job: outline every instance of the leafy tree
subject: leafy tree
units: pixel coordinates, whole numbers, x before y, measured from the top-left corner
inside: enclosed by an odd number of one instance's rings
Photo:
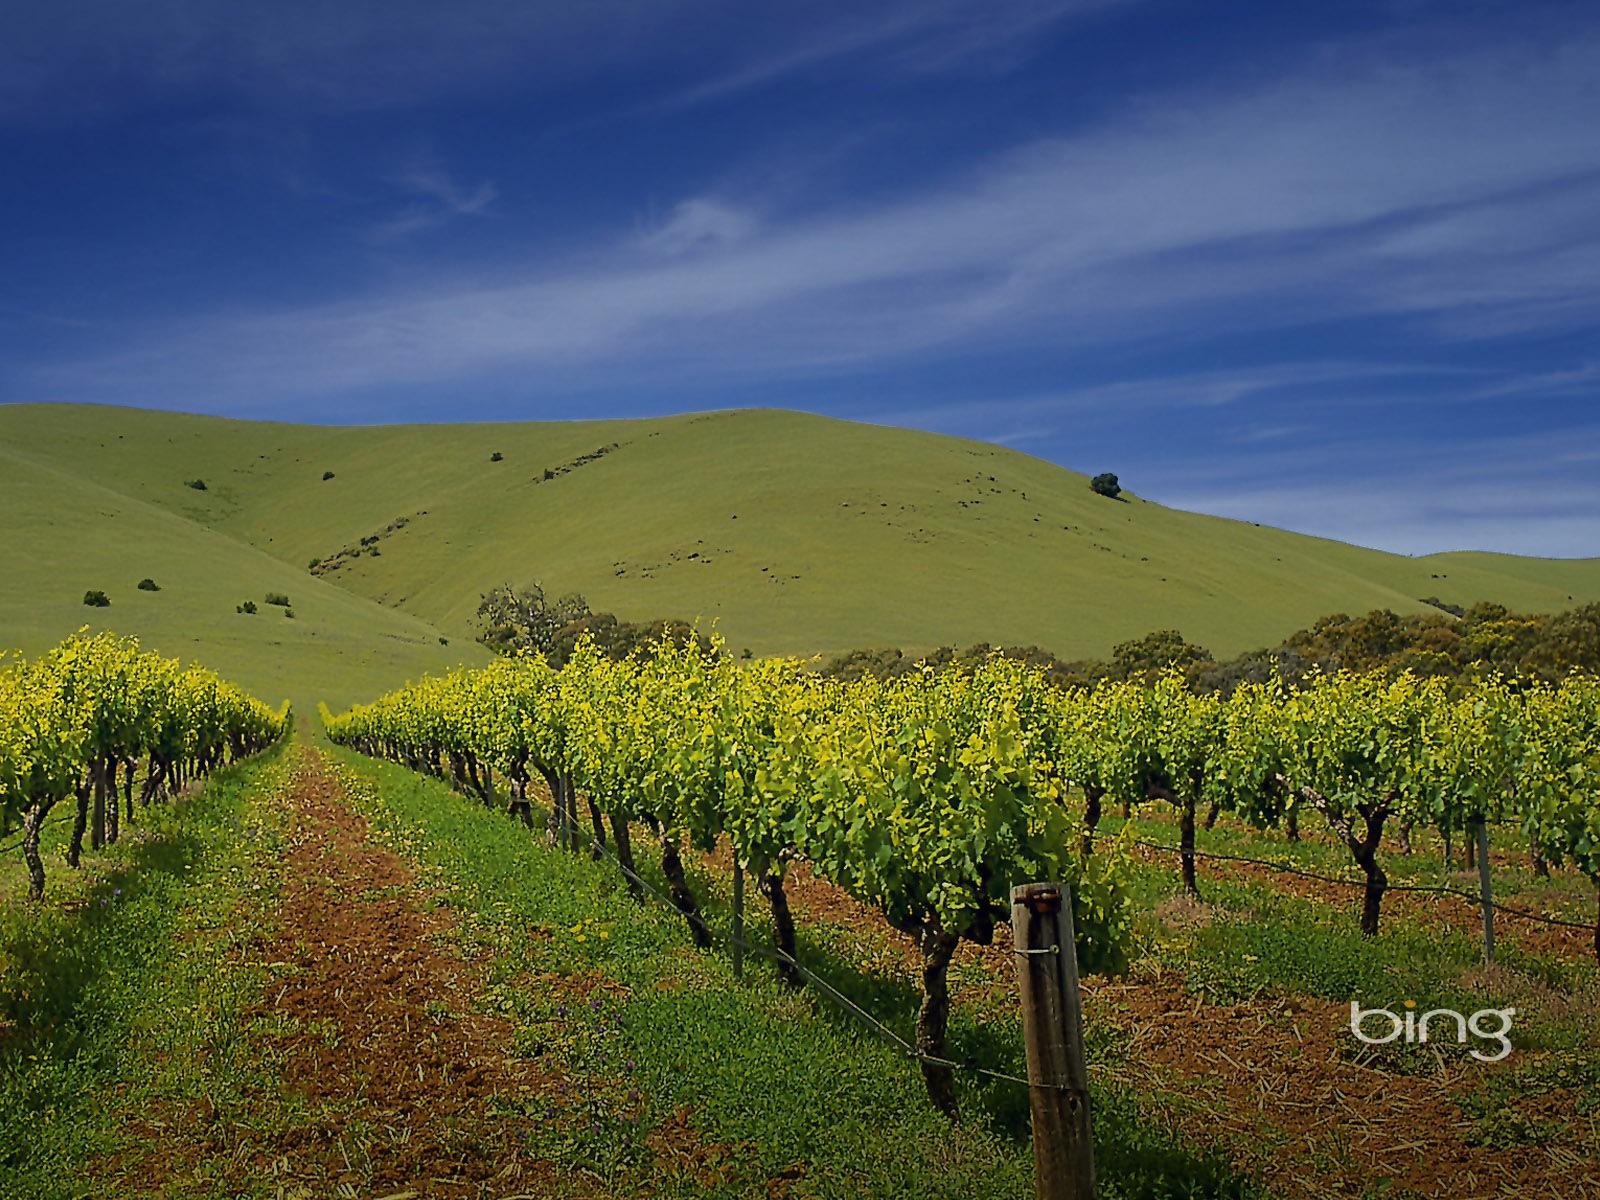
[[[483,626],[479,641],[499,653],[512,654],[527,652],[549,653],[554,646],[557,633],[573,622],[590,615],[588,604],[581,595],[570,593],[552,601],[537,581],[519,590],[515,590],[508,584],[500,585],[483,595],[476,614]]]
[[[595,648],[614,660],[647,660],[654,656],[656,644],[663,643],[679,649],[694,643],[702,657],[709,659],[717,657],[712,639],[688,623],[672,619],[659,619],[649,622],[624,622],[609,612],[585,615],[565,625],[555,633],[545,653],[552,666],[560,668],[567,662],[585,635],[594,643]]]
[[[1181,670],[1212,659],[1210,652],[1203,647],[1187,643],[1177,630],[1161,630],[1147,635],[1143,638],[1119,643],[1114,646],[1111,670],[1112,677],[1125,680],[1142,679],[1148,682],[1169,668],[1175,667]]]
[[[1106,472],[1095,476],[1090,482],[1090,488],[1098,494],[1111,498],[1117,498],[1122,490],[1119,485],[1118,478],[1114,473]]]

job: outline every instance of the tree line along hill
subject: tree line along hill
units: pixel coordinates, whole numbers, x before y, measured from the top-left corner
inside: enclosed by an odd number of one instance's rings
[[[1117,643],[1109,660],[1065,660],[1042,647],[975,644],[962,651],[948,645],[920,657],[894,647],[854,650],[818,664],[819,674],[849,680],[869,675],[883,680],[930,667],[971,666],[994,654],[1039,666],[1059,685],[1091,687],[1105,680],[1149,679],[1175,666],[1195,692],[1229,694],[1240,681],[1263,682],[1275,676],[1294,687],[1310,672],[1375,671],[1468,679],[1488,674],[1553,682],[1571,672],[1600,673],[1600,602],[1557,613],[1517,613],[1487,600],[1456,611],[1434,599],[1435,614],[1398,614],[1382,608],[1359,617],[1331,613],[1276,645],[1221,660],[1172,629]],[[540,653],[558,669],[585,636],[614,659],[648,656],[651,644],[663,638],[682,643],[694,638],[708,655],[714,646],[705,632],[682,620],[625,621],[610,612],[593,613],[584,597],[573,592],[551,600],[539,584],[520,589],[500,585],[484,595],[479,607],[480,642],[498,654]]]
[[[1553,682],[1572,672],[1600,673],[1600,603],[1552,614],[1516,613],[1494,602],[1481,602],[1468,609],[1427,614],[1397,614],[1384,608],[1356,618],[1336,612],[1289,636],[1280,645],[1220,659],[1174,630],[1163,630],[1116,644],[1109,660],[1063,660],[1040,646],[994,648],[981,642],[961,652],[947,646],[919,658],[893,648],[857,650],[834,658],[820,668],[822,674],[848,679],[868,675],[885,678],[929,667],[975,663],[994,653],[1039,666],[1059,685],[1092,687],[1105,680],[1149,680],[1168,668],[1179,668],[1193,691],[1229,695],[1240,682],[1265,682],[1275,676],[1294,687],[1310,672],[1377,671],[1465,679],[1488,675]]]

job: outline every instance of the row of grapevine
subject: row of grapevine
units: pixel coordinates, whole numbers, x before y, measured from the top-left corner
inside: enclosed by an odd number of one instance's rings
[[[735,664],[662,643],[648,661],[618,663],[583,645],[560,672],[535,659],[499,661],[482,671],[430,680],[328,721],[334,739],[436,773],[492,803],[491,769],[509,781],[508,808],[531,821],[526,788],[535,771],[551,786],[553,834],[573,828],[584,795],[594,831],[631,870],[630,824],[643,826],[660,845],[670,892],[702,945],[708,940],[678,859],[681,841],[707,848],[723,835],[773,906],[776,943],[793,953],[783,876],[800,859],[878,909],[922,951],[924,996],[917,1027],[918,1049],[944,1058],[945,971],[959,939],[987,942],[1007,913],[1010,884],[1040,877],[1074,883],[1081,956],[1088,971],[1114,966],[1126,943],[1127,911],[1115,885],[1126,846],[1090,853],[1104,803],[1170,802],[1180,817],[1182,882],[1196,892],[1194,841],[1197,808],[1232,812],[1257,827],[1296,826],[1301,813],[1318,814],[1366,875],[1361,930],[1375,935],[1387,882],[1378,851],[1385,831],[1428,825],[1450,835],[1486,822],[1513,822],[1544,862],[1574,864],[1600,886],[1600,688],[1585,676],[1519,690],[1489,681],[1463,697],[1438,680],[1339,673],[1291,692],[1276,684],[1241,686],[1229,699],[1191,694],[1175,672],[1146,683],[1107,683],[1092,691],[1056,689],[1037,672],[998,657],[976,669],[843,683],[809,674],[791,661]],[[936,1101],[949,1102],[949,1074],[925,1064]]]
[[[118,839],[124,804],[130,820],[135,813],[134,783],[144,760],[140,803],[148,804],[224,763],[259,751],[283,735],[288,719],[287,709],[277,713],[209,671],[140,651],[136,639],[78,634],[36,659],[0,664],[0,829],[8,830],[20,820],[33,900],[43,896],[45,877],[38,841],[46,816],[59,802],[75,801],[74,825],[66,857],[76,868],[86,831],[94,848]]]
[[[1037,710],[1049,697],[1041,676],[1000,659],[970,674],[841,683],[808,675],[792,662],[711,660],[690,648],[662,642],[644,663],[612,661],[584,643],[558,673],[538,659],[498,661],[482,671],[429,681],[327,721],[333,739],[449,778],[464,790],[492,799],[489,770],[505,776],[509,811],[527,816],[527,788],[535,772],[551,784],[556,830],[575,824],[580,794],[587,799],[591,828],[632,871],[631,827],[645,831],[659,847],[668,889],[701,945],[710,941],[679,857],[684,843],[707,850],[725,835],[742,867],[772,903],[775,945],[792,957],[795,944],[783,881],[799,860],[882,911],[892,925],[913,939],[921,955],[923,995],[916,1022],[916,1048],[929,1059],[945,1059],[949,964],[961,938],[985,944],[1008,915],[1010,884],[1038,878],[1072,882],[1081,957],[1089,970],[1114,967],[1127,942],[1127,909],[1115,882],[1124,854],[1083,855]],[[948,1111],[955,1104],[950,1070],[923,1060],[931,1097]]]

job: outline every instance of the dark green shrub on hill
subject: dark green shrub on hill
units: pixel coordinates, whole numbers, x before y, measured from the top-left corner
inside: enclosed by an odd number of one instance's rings
[[[335,473],[331,470],[325,470],[322,476],[322,481],[328,481],[335,478]]]
[[[202,491],[207,490],[207,486],[203,479],[199,478],[185,481],[185,486],[195,490]]]
[[[632,658],[647,660],[652,654],[652,646],[664,640],[679,646],[694,645],[701,654],[709,658],[714,650],[711,638],[687,622],[674,619],[659,619],[647,622],[624,622],[609,612],[586,615],[557,631],[546,657],[553,667],[561,668],[586,633],[598,649],[617,660]]]
[[[247,600],[236,607],[236,612],[241,614],[254,615],[258,611],[254,600]]]
[[[1122,490],[1119,485],[1118,477],[1114,473],[1106,472],[1095,476],[1090,482],[1091,489],[1100,495],[1110,498],[1117,498]]]
[[[1114,645],[1111,666],[1111,677],[1124,680],[1141,678],[1151,680],[1168,668],[1174,666],[1184,669],[1196,664],[1213,660],[1209,651],[1200,646],[1188,643],[1177,630],[1154,631],[1141,639],[1127,641]]]
[[[268,592],[265,596],[265,602],[268,604],[288,608],[290,605],[290,598],[285,594],[277,592]]]
[[[108,607],[111,603],[106,593],[102,590],[94,589],[85,592],[83,599],[83,605],[95,607]]]
[[[136,587],[140,590],[153,592],[161,590],[154,580],[147,577],[139,581]]]

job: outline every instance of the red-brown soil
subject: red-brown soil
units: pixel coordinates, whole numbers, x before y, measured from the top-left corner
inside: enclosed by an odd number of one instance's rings
[[[1499,1148],[1467,1144],[1473,1125],[1454,1096],[1500,1066],[1459,1060],[1441,1062],[1438,1071],[1414,1075],[1383,1069],[1383,1048],[1361,1060],[1349,1031],[1348,1005],[1303,997],[1217,1006],[1185,994],[1181,974],[1136,976],[1129,982],[1083,981],[1086,1023],[1109,1022],[1115,1029],[1113,1062],[1090,1072],[1170,1104],[1170,1121],[1197,1145],[1217,1147],[1284,1197],[1360,1197],[1384,1178],[1394,1194],[1452,1198],[1503,1197],[1600,1198],[1600,1163],[1570,1143]],[[878,953],[912,973],[917,963],[915,949],[878,914],[800,865],[789,873],[786,885],[797,919],[825,921],[848,930],[865,954]],[[992,946],[962,944],[952,965],[952,995],[983,1010],[1011,1001],[1015,988],[1009,929],[1001,927]],[[1584,1096],[1571,1088],[1517,1101],[1520,1116],[1587,1128],[1594,1118],[1576,1114]],[[1185,903],[1191,919],[1208,919],[1204,906]],[[712,864],[729,861],[721,847]]]
[[[251,1098],[245,1113],[217,1111],[207,1103],[147,1124],[152,1150],[141,1163],[120,1163],[127,1184],[160,1194],[169,1175],[210,1177],[241,1191],[272,1180],[280,1197],[453,1198],[549,1194],[554,1180],[550,1165],[529,1155],[521,1140],[526,1122],[490,1114],[490,1097],[512,1101],[553,1087],[535,1060],[509,1057],[509,1024],[474,1010],[471,997],[481,983],[481,968],[443,946],[453,919],[424,907],[412,871],[399,857],[368,839],[367,823],[345,805],[338,779],[314,752],[307,751],[294,768],[287,797],[288,842],[277,911],[261,914],[273,927],[258,937],[249,954],[280,972],[248,1017],[273,1024],[273,1032],[258,1040],[268,1060],[282,1064],[277,1088]]]

